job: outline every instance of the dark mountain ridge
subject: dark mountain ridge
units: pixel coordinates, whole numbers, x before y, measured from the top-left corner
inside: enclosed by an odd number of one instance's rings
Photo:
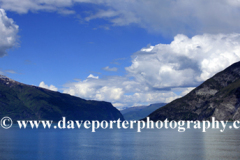
[[[24,84],[13,80],[5,76],[0,75],[0,117],[8,116],[15,120],[21,120],[25,119],[29,120],[34,119],[35,120],[43,119],[56,121],[61,120],[63,116],[70,120],[117,120],[119,117],[122,121],[124,119],[122,115],[112,104],[108,102],[88,100],[85,100],[71,95],[53,91],[38,87]]]
[[[170,120],[207,120],[214,116],[218,120],[239,120],[240,118],[240,62],[237,62],[224,70],[218,73],[211,78],[202,83],[202,84],[190,92],[190,93],[183,97],[175,100],[161,108],[157,110],[149,115],[150,119],[155,121],[160,120],[164,120],[167,118]]]

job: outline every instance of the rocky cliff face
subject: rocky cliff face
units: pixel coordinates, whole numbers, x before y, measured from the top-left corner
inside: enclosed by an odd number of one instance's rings
[[[170,120],[206,120],[214,117],[218,120],[239,120],[240,118],[240,62],[239,62],[232,65],[221,72],[218,73],[214,76],[203,83],[188,94],[183,97],[173,101],[165,106],[157,110],[149,115],[150,119],[155,120],[164,120],[167,118]]]
[[[14,120],[19,120],[24,119],[29,120],[33,119],[52,120],[56,121],[61,120],[63,116],[70,120],[117,120],[119,117],[122,121],[124,119],[121,113],[114,107],[109,102],[105,102],[86,100],[70,95],[52,91],[38,87],[24,84],[18,82],[8,78],[8,77],[0,75],[0,118],[5,116],[9,116]]]

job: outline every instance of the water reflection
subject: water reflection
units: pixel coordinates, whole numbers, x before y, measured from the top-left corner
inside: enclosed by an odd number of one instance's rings
[[[206,134],[202,134],[204,135],[204,139],[205,157],[208,159],[239,159],[240,157],[239,147],[240,145],[240,138],[239,133],[240,135],[240,130],[233,129],[229,129],[229,125],[233,126],[232,125],[232,123],[229,123],[225,131],[223,132],[218,131],[220,130],[208,130]]]
[[[224,159],[240,159],[240,154],[238,151],[240,143],[239,130],[229,129],[222,133],[218,130],[208,130],[203,134],[201,130],[187,129],[184,133],[180,133],[176,130],[168,129],[155,130],[145,129],[139,134],[136,130],[128,129],[127,130],[111,129],[106,130],[100,129],[93,133],[89,130],[83,129],[66,130],[52,129],[24,129],[20,130],[16,126],[8,130],[0,129],[0,159],[30,159],[28,160],[37,159],[147,159]]]

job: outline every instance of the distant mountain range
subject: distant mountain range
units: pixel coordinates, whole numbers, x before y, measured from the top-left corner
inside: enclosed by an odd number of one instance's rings
[[[214,116],[218,120],[240,120],[240,62],[237,62],[224,70],[216,74],[216,75],[209,79],[193,90],[190,93],[183,97],[175,100],[150,114],[149,116],[151,120],[164,120],[167,118],[170,120],[207,120]]]
[[[157,104],[152,104],[148,106],[140,106],[130,107],[126,109],[120,111],[123,115],[126,120],[139,120],[145,117],[154,111],[163,106],[167,104],[165,103],[155,103]]]
[[[23,84],[13,80],[5,76],[0,75],[0,118],[5,116],[9,116],[14,120],[22,120],[24,119],[29,120],[33,119],[40,120],[51,120],[56,121],[61,120],[63,116],[70,120],[115,120],[119,119],[124,120],[122,114],[109,102],[86,100],[70,95],[52,91],[46,89],[34,86]]]

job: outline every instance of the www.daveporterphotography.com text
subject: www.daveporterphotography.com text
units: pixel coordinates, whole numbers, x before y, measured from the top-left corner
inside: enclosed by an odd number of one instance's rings
[[[240,129],[240,121],[236,120],[231,123],[233,125],[228,125],[229,121],[218,121],[212,116],[211,121],[207,120],[199,121],[200,120],[190,121],[191,120],[184,121],[182,120],[178,121],[165,119],[164,121],[159,120],[157,121],[152,121],[148,116],[145,121],[143,120],[135,121],[137,120],[125,120],[123,121],[119,119],[115,120],[106,121],[106,120],[101,121],[95,120],[84,120],[86,121],[80,120],[66,120],[66,117],[62,117],[62,119],[55,123],[51,120],[17,120],[17,124],[20,129],[25,129],[29,127],[33,129],[38,129],[41,125],[45,129],[51,129],[49,128],[60,129],[78,129],[83,128],[91,130],[91,132],[95,132],[99,129],[115,129],[113,128],[122,129],[132,129],[137,128],[137,132],[141,132],[141,130],[146,129],[177,129],[178,132],[184,132],[188,129],[199,129],[203,132],[205,132],[209,129],[219,129],[220,132],[224,132],[227,126],[230,129]],[[2,128],[7,129],[11,128],[13,122],[10,117],[2,117],[0,124]]]

